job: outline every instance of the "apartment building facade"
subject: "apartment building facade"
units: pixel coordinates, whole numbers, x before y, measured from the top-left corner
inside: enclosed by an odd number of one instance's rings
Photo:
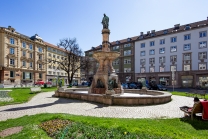
[[[144,81],[149,82],[154,81],[159,84],[170,85],[174,85],[178,87],[195,87],[197,86],[208,87],[207,52],[207,44],[208,36],[207,38],[208,26],[208,20],[197,22],[180,26],[180,24],[175,25],[173,28],[165,29],[161,31],[155,32],[154,30],[145,34],[141,33],[135,42],[135,61],[137,61],[135,65],[135,81]]]
[[[26,36],[15,31],[15,29],[10,26],[8,28],[0,27],[0,78],[1,84],[14,84],[29,83],[33,83],[40,80],[45,80],[45,76],[46,68],[44,63],[46,48],[45,50],[45,45],[42,39],[36,33],[34,36],[30,37]]]
[[[111,42],[111,43],[110,47],[111,51],[115,51],[120,52],[120,56],[116,59],[114,60],[112,64],[118,76],[119,76],[120,82],[127,82],[134,81],[134,74],[135,76],[134,67],[135,66],[134,59],[135,59],[134,56],[135,52],[134,47],[134,43],[137,38],[138,37],[131,37],[133,38],[129,38],[117,41]],[[87,79],[92,78],[96,71],[99,65],[97,61],[92,57],[94,51],[101,51],[102,47],[102,45],[99,46],[94,48],[93,46],[92,49],[85,52],[85,56],[89,57],[91,61],[92,65],[92,68],[84,74],[87,76]]]
[[[171,28],[158,31],[153,30],[149,31],[145,34],[142,31],[139,36],[129,38],[112,42],[111,43],[111,51],[117,51],[121,53],[121,56],[117,59],[113,61],[113,65],[118,75],[121,82],[142,81],[148,83],[154,81],[159,84],[163,84],[169,86],[175,85],[177,87],[195,87],[197,86],[208,87],[207,52],[207,44],[208,20],[205,20],[197,22],[183,25],[178,24]],[[86,74],[90,74],[86,77],[92,77],[96,72],[98,65],[96,61],[92,57],[93,51],[100,51],[102,46],[99,46],[85,52],[85,55],[91,57],[93,68]]]
[[[52,65],[48,65],[48,59],[63,60],[66,56],[65,50],[49,43],[44,41],[41,37],[36,34],[34,36],[30,37],[17,32],[12,26],[8,26],[8,28],[0,27],[0,84],[10,85],[21,84],[33,84],[38,81],[42,81],[46,82],[49,81],[53,81],[56,85],[58,79],[63,80],[65,84],[69,84],[66,72],[60,69],[56,63]],[[80,83],[80,69],[74,76],[73,82]]]

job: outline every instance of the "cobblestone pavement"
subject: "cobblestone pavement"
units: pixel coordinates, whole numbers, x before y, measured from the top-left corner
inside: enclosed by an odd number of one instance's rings
[[[178,108],[181,106],[187,105],[188,106],[192,106],[193,104],[193,98],[188,97],[176,96],[172,96],[172,101],[168,103],[159,105],[145,106],[109,106],[101,104],[87,102],[76,100],[61,98],[55,98],[51,96],[55,93],[53,92],[48,92],[46,93],[39,93],[28,102],[23,104],[9,105],[0,107],[0,121],[3,121],[8,119],[21,117],[25,115],[34,115],[40,113],[65,113],[77,115],[92,116],[101,117],[105,117],[128,118],[178,118],[183,117],[183,112]]]

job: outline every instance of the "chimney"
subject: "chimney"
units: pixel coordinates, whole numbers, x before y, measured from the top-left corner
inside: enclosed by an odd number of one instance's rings
[[[140,32],[140,36],[144,35],[143,34],[143,32]]]
[[[150,34],[150,31],[147,31],[147,34]]]
[[[151,33],[155,33],[155,30],[151,30]]]
[[[181,25],[179,24],[175,24],[174,27],[179,27]]]

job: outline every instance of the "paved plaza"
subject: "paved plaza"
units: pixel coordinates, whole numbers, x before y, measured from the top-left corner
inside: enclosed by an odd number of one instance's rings
[[[51,96],[55,93],[53,92],[49,92],[45,93],[40,93],[33,97],[29,102],[22,104],[2,106],[0,108],[0,122],[8,119],[21,117],[27,115],[33,115],[41,113],[64,113],[76,115],[91,116],[100,117],[104,117],[127,118],[178,118],[183,117],[183,112],[178,108],[185,105],[189,106],[193,106],[193,98],[189,97],[177,96],[172,95],[172,101],[168,103],[164,104],[147,106],[109,106],[101,104],[95,103],[86,102],[78,100],[67,99],[63,98],[55,98]]]

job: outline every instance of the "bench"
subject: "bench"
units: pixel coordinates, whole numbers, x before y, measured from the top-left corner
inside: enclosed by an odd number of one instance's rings
[[[39,87],[31,87],[30,89],[31,93],[36,93],[41,92],[41,88]]]
[[[203,107],[201,103],[202,102],[197,102],[199,103],[196,103],[192,109],[190,110],[192,111],[187,111],[191,108],[184,106],[185,107],[180,107],[180,111],[181,110],[185,113],[183,114],[188,114],[186,115],[191,116],[191,120],[193,120],[193,117],[196,116],[196,113],[198,117],[199,113],[201,114],[203,111]]]

